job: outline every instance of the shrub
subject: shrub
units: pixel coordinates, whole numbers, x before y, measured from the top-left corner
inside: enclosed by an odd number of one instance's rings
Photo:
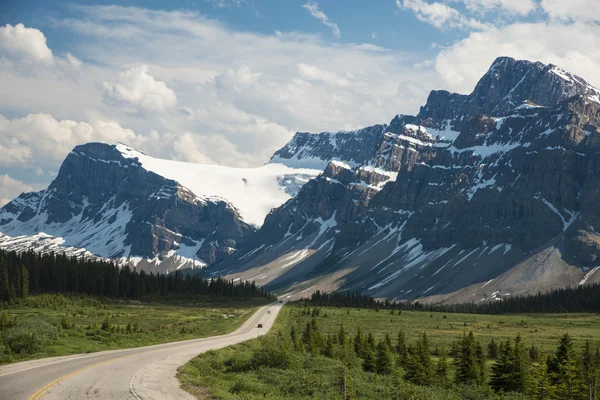
[[[21,354],[31,354],[43,350],[44,346],[56,340],[62,333],[60,329],[41,319],[37,318],[27,318],[20,322],[14,327],[10,328],[3,333],[3,338],[6,345],[12,353]]]

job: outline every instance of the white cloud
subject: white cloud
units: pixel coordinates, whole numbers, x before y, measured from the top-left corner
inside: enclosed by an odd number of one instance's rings
[[[2,154],[10,154],[0,161],[6,165],[27,167],[29,177],[16,176],[28,183],[37,182],[34,170],[56,171],[67,153],[76,145],[90,141],[125,142],[153,156],[197,162],[212,162],[233,166],[256,166],[265,163],[276,149],[285,144],[296,131],[317,131],[353,129],[377,123],[386,123],[397,113],[415,113],[426,98],[397,92],[398,85],[405,81],[423,81],[423,92],[438,86],[430,71],[413,69],[418,58],[371,45],[330,43],[320,36],[291,32],[269,35],[240,32],[196,13],[180,11],[166,12],[127,7],[75,7],[81,18],[57,21],[57,26],[80,38],[67,50],[86,61],[82,65],[65,55],[65,65],[55,61],[53,68],[40,68],[26,77],[0,64],[0,112],[26,117],[9,119],[0,117],[0,142]],[[144,93],[173,92],[172,101],[144,103]],[[161,112],[149,112],[152,107]],[[113,125],[101,121],[113,121]]]
[[[309,1],[301,7],[308,9],[312,16],[320,21],[331,29],[333,35],[337,37],[337,38],[341,37],[341,32],[337,24],[330,20],[330,19],[324,12],[320,10],[318,3],[313,2]]]
[[[537,4],[532,0],[453,0],[451,1],[463,3],[469,11],[480,14],[491,13],[496,13],[499,11],[503,11],[511,14],[523,16],[528,14],[537,8]],[[558,1],[562,1],[564,4],[564,0],[555,0]]]
[[[142,65],[139,67],[129,69],[118,74],[118,79],[116,83],[103,82],[106,98],[117,103],[123,102],[142,107],[144,109],[152,111],[163,111],[176,105],[177,101],[175,93],[164,82],[156,80],[153,76],[149,74],[147,65]]]
[[[70,120],[57,120],[49,114],[31,114],[22,118],[8,119],[0,114],[0,152],[3,156],[0,160],[0,166],[9,167],[32,168],[36,173],[41,169],[55,169],[75,145],[93,141],[115,143],[119,141],[145,147],[151,143],[149,138],[138,136],[132,130],[123,128],[117,122],[103,121],[96,121],[89,123]]]
[[[600,8],[597,0],[541,0],[541,6],[546,13],[552,18],[567,21],[583,21],[596,22],[600,21]]]
[[[66,53],[66,60],[68,63],[76,68],[78,68],[82,66],[83,64],[81,61],[70,53]]]
[[[332,72],[325,70],[320,69],[312,65],[308,65],[301,62],[298,66],[298,70],[301,77],[308,80],[315,81],[320,81],[331,84],[341,86],[349,86],[350,84],[348,80]]]
[[[436,69],[449,89],[469,94],[477,81],[486,71],[497,56],[506,55],[514,58],[553,63],[581,76],[592,84],[600,88],[600,53],[589,50],[600,48],[600,26],[592,24],[529,23],[531,24],[513,24],[506,27],[471,33],[467,38],[440,52],[436,59]]]
[[[32,60],[40,62],[49,63],[53,63],[53,56],[52,52],[48,47],[46,43],[46,38],[40,30],[33,28],[28,28],[20,23],[13,26],[9,24],[0,27],[0,52],[4,52],[17,57],[24,59]]]
[[[430,24],[439,29],[455,28],[460,29],[483,29],[487,27],[486,25],[473,18],[468,18],[454,8],[440,2],[429,3],[423,0],[396,0],[396,6],[402,10],[409,10],[413,11],[418,19],[422,21]]]
[[[4,205],[20,194],[24,192],[28,192],[33,191],[32,186],[27,185],[22,182],[12,178],[6,174],[0,174],[0,207]]]

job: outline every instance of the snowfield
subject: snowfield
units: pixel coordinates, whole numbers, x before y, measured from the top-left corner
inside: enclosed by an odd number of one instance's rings
[[[278,163],[270,163],[254,168],[238,168],[215,165],[188,163],[150,157],[126,145],[120,143],[115,147],[125,158],[137,158],[145,169],[169,179],[175,180],[190,190],[201,199],[218,199],[227,201],[237,209],[244,221],[259,227],[263,224],[265,218],[271,209],[278,207],[297,194],[301,187],[307,182],[321,173],[320,169],[294,168]]]

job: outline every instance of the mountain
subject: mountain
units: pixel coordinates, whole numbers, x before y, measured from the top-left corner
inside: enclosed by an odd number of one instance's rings
[[[148,271],[163,272],[184,267],[203,267],[207,264],[221,261],[233,254],[253,234],[268,212],[295,195],[303,184],[318,174],[318,170],[293,168],[273,163],[257,168],[234,168],[212,165],[192,164],[153,158],[123,144],[113,145],[90,143],[75,148],[65,159],[56,178],[45,191],[23,194],[0,209],[0,246],[8,249],[46,251],[65,251],[69,254],[83,254],[101,258],[114,259],[137,266]]]
[[[417,116],[398,115],[388,125],[379,125],[354,132],[324,133],[317,135],[297,134],[287,146],[275,153],[274,160],[289,165],[321,165],[330,159],[322,174],[302,187],[298,195],[270,213],[259,230],[230,258],[205,270],[208,274],[251,280],[296,298],[316,290],[352,290],[387,299],[417,299],[434,302],[492,301],[509,295],[532,293],[558,287],[600,281],[600,234],[594,228],[600,226],[600,210],[597,205],[600,187],[600,91],[576,76],[555,66],[503,57],[496,60],[469,96],[434,90]]]
[[[298,133],[262,167],[245,169],[177,162],[153,158],[125,145],[92,143],[76,147],[65,160],[57,177],[45,191],[23,194],[0,209],[0,247],[19,250],[58,251],[114,259],[149,271],[162,272],[201,266],[203,275],[255,281],[295,299],[316,290],[353,290],[380,298],[444,302],[496,301],[510,295],[534,293],[552,288],[600,282],[600,108],[600,91],[581,78],[555,66],[503,57],[495,61],[469,95],[432,91],[418,115],[396,115],[390,122],[354,131]]]

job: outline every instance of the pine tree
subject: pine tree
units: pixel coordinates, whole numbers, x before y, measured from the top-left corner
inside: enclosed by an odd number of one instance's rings
[[[489,359],[497,359],[499,354],[498,350],[498,346],[496,342],[495,342],[493,338],[489,344],[488,343],[487,350],[487,355]]]
[[[510,361],[510,375],[511,385],[510,390],[515,392],[524,393],[526,389],[528,376],[529,376],[529,358],[523,342],[520,335],[517,335],[514,342],[513,354]]]
[[[10,285],[9,290],[9,301],[15,300],[17,297],[17,291],[14,283],[13,281]]]
[[[20,288],[20,292],[19,294],[21,298],[25,298],[28,296],[29,292],[29,276],[27,268],[23,265],[21,265],[20,272],[21,277],[20,282],[21,287]]]
[[[9,301],[10,299],[9,287],[10,287],[9,281],[8,270],[6,259],[3,256],[0,260],[0,301]]]
[[[373,334],[370,331],[367,335],[366,343],[366,347],[367,347],[369,351],[374,352],[375,350],[375,342]]]
[[[387,345],[391,352],[392,346],[391,339],[389,335],[389,334],[386,333],[384,340],[386,345]]]
[[[356,334],[354,341],[354,350],[357,356],[361,358],[364,358],[365,350],[365,346],[363,334],[361,328],[359,327]]]
[[[527,393],[530,398],[540,400],[548,400],[554,398],[554,392],[553,387],[548,370],[548,363],[546,355],[542,352],[539,356],[539,364],[534,368],[532,370],[531,384],[527,387]]]
[[[406,365],[408,353],[407,355],[407,348],[406,339],[403,331],[401,329],[398,334],[397,343],[395,349],[398,356],[397,357],[397,365],[402,366]]]
[[[455,378],[456,382],[459,383],[470,385],[476,384],[479,380],[478,378],[479,374],[476,357],[476,346],[474,336],[470,331],[468,335],[464,335],[459,345],[458,356],[455,360],[456,377]]]
[[[345,344],[346,340],[346,333],[342,324],[340,327],[340,329],[337,336],[338,340],[338,343],[343,346]]]
[[[443,387],[447,387],[449,384],[448,368],[449,369],[446,351],[442,348],[436,365],[435,372],[436,377],[437,381],[437,384]]]
[[[497,360],[492,366],[492,373],[490,382],[490,386],[497,392],[505,392],[510,390],[511,380],[510,382],[511,372],[511,361],[513,353],[512,347],[510,341],[507,340],[505,344],[501,344],[499,347],[501,351]]]
[[[366,348],[363,355],[363,360],[362,367],[365,372],[375,372],[376,370],[376,359],[373,351],[372,351],[368,348]]]
[[[299,351],[299,349],[300,349],[298,336],[296,331],[295,326],[292,326],[290,333],[290,337],[293,347],[295,351]]]
[[[330,337],[329,337],[326,342],[323,351],[323,355],[326,357],[330,358],[334,358],[334,348],[333,339]]]
[[[556,387],[556,396],[561,399],[572,400],[585,398],[585,385],[582,377],[583,373],[580,367],[581,364],[575,352],[573,342],[569,335],[565,334],[560,340],[554,357],[548,366],[553,380]]]
[[[429,344],[426,334],[422,333],[416,343],[413,350],[408,352],[407,362],[405,368],[406,370],[405,379],[417,385],[429,385],[433,384],[434,378],[434,370],[431,358]]]
[[[483,347],[478,340],[475,345],[475,359],[477,375],[476,379],[476,383],[480,386],[486,385],[487,381],[487,360],[486,353]]]
[[[385,341],[380,341],[377,346],[376,357],[376,373],[383,375],[387,375],[392,373],[392,356],[390,348]]]
[[[593,388],[595,385],[594,378],[595,370],[594,359],[594,355],[591,349],[591,344],[587,340],[582,355],[582,365],[583,379],[586,386],[588,399],[593,399]]]

